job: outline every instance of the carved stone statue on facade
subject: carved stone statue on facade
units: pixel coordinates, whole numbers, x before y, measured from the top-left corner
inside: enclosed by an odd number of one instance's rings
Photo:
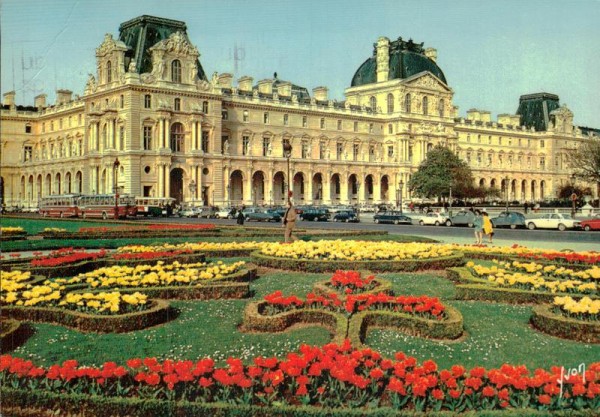
[[[93,74],[89,73],[91,74],[88,74],[88,78],[85,89],[85,95],[93,93],[97,90],[97,83],[95,78]]]
[[[198,69],[195,61],[190,66],[190,73],[189,71],[190,80],[192,83],[194,82],[196,78],[198,73]]]
[[[137,66],[135,60],[132,60],[129,64],[128,68],[128,72],[131,73],[137,73]]]
[[[230,147],[229,141],[227,138],[224,142],[224,152],[225,154],[229,154],[229,145]]]

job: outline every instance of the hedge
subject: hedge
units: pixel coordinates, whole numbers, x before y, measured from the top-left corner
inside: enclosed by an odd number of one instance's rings
[[[27,338],[27,330],[25,325],[21,322],[16,320],[10,319],[4,319],[1,321],[0,344],[0,350],[3,352],[8,352],[13,350],[18,346]]]
[[[318,295],[326,295],[333,292],[337,294],[340,298],[344,298],[348,295],[342,290],[337,289],[331,284],[330,280],[317,282],[313,286],[313,292]],[[354,295],[361,294],[375,294],[379,293],[392,294],[392,284],[390,281],[379,278],[375,278],[372,282],[376,284],[375,287],[367,291],[353,292]],[[371,274],[366,273],[367,276]],[[365,276],[365,273],[362,274]]]
[[[456,309],[450,306],[446,306],[447,319],[441,320],[429,319],[402,313],[382,310],[372,311],[364,311],[354,314],[350,319],[348,334],[351,341],[359,346],[364,343],[370,327],[387,328],[397,329],[401,332],[413,336],[435,339],[456,339],[463,335],[463,318],[461,313]]]
[[[147,310],[139,312],[107,316],[88,314],[62,308],[48,307],[38,307],[4,306],[0,312],[1,316],[18,320],[57,324],[84,332],[109,333],[122,333],[142,329],[167,322],[177,315],[175,310],[170,307],[168,302],[164,300],[152,300]]]
[[[532,325],[537,329],[545,333],[567,339],[588,343],[600,343],[600,322],[594,322],[578,320],[554,313],[552,305],[540,305],[534,307],[531,319]]]
[[[275,407],[236,405],[220,403],[201,403],[164,401],[153,399],[127,398],[69,394],[64,394],[42,390],[31,391],[2,386],[0,390],[2,397],[2,414],[7,417],[33,417],[63,415],[70,413],[90,417],[110,417],[125,416],[148,417],[176,417],[199,416],[224,417],[591,417],[599,415],[597,410],[576,410],[544,411],[531,409],[485,410],[464,412],[436,411],[419,412],[412,410],[397,410],[385,407],[375,408],[340,408],[336,409],[305,406],[280,405]],[[41,414],[48,411],[52,413]]]
[[[458,253],[454,255],[432,259],[405,260],[397,261],[379,260],[359,261],[308,259],[276,258],[264,255],[258,250],[251,253],[254,262],[260,266],[278,269],[320,273],[325,272],[334,272],[338,270],[369,270],[375,272],[410,272],[435,269],[439,270],[464,265],[464,258],[462,253]]]
[[[345,316],[341,314],[317,309],[297,309],[280,313],[272,316],[263,315],[261,312],[266,304],[266,301],[249,302],[244,311],[241,331],[274,332],[281,332],[294,325],[300,323],[306,323],[322,325],[332,332],[334,336],[333,343],[342,343],[347,336],[348,326],[347,320]]]
[[[446,277],[455,283],[456,295],[456,299],[461,300],[471,300],[486,301],[515,304],[536,304],[553,303],[554,297],[568,295],[575,299],[584,297],[586,294],[561,293],[543,292],[501,287],[496,284],[480,278],[475,277],[465,268],[448,268]]]

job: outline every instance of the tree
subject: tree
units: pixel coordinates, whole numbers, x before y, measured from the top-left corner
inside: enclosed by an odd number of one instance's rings
[[[597,138],[592,138],[585,141],[578,147],[567,152],[567,160],[575,177],[580,180],[591,183],[595,183],[598,188],[600,188],[600,140]]]
[[[576,194],[580,198],[585,195],[591,194],[591,189],[588,187],[584,188],[574,185],[567,184],[559,187],[558,192],[558,198],[561,199],[570,200],[572,195],[572,194]]]
[[[417,172],[412,175],[408,185],[413,194],[419,197],[431,198],[435,197],[439,198],[449,196],[450,186],[452,186],[452,195],[457,198],[472,197],[473,183],[473,178],[472,173],[466,162],[462,160],[448,148],[444,146],[438,145],[428,152],[425,160],[421,163]]]

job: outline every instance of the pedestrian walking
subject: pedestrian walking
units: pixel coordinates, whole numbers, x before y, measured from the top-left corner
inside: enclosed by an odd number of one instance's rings
[[[296,210],[291,199],[292,194],[291,191],[288,194],[288,206],[282,220],[282,225],[285,229],[284,236],[284,242],[288,244],[290,241],[295,241],[298,239],[292,234],[295,227],[296,219],[297,215]]]
[[[488,236],[488,240],[490,244],[493,243],[493,237],[494,233],[493,229],[493,225],[486,211],[483,211],[482,215],[483,217],[483,234]]]
[[[243,211],[245,208],[245,206],[242,206],[241,209],[238,210],[237,217],[237,224],[239,225],[243,225],[244,223],[245,218],[244,217]]]
[[[474,212],[475,216],[473,222],[475,239],[476,239],[475,243],[478,244],[482,244],[483,232],[483,221],[480,210],[475,210]]]

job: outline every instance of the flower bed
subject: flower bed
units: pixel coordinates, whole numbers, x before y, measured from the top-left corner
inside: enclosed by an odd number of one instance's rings
[[[37,257],[31,260],[30,265],[34,268],[46,268],[67,265],[82,262],[82,261],[95,260],[106,256],[107,252],[103,249],[97,252],[86,252],[85,249],[75,249],[71,247],[67,248],[64,248],[50,252],[50,255]]]
[[[398,352],[391,360],[370,349],[356,349],[346,342],[318,347],[305,345],[281,359],[256,357],[250,365],[236,358],[229,358],[225,366],[217,367],[212,359],[205,358],[194,361],[158,361],[154,358],[133,358],[122,364],[107,362],[97,367],[85,367],[72,360],[47,367],[37,366],[31,361],[7,355],[0,356],[0,380],[3,394],[3,406],[14,407],[25,403],[30,407],[75,409],[75,400],[84,400],[86,415],[126,414],[140,416],[171,415],[199,415],[195,411],[207,411],[208,404],[234,404],[236,413],[266,416],[329,415],[395,415],[393,410],[407,410],[412,416],[416,412],[431,414],[438,410],[482,412],[486,410],[514,410],[511,415],[541,415],[535,410],[568,410],[570,416],[577,415],[573,410],[588,410],[583,415],[593,416],[600,407],[600,363],[590,364],[586,373],[563,378],[560,367],[530,371],[525,367],[506,364],[496,369],[477,367],[466,369],[460,365],[441,370],[431,359],[420,363],[413,357]]]
[[[535,328],[545,333],[567,339],[580,341],[586,343],[600,343],[600,322],[596,313],[596,320],[583,320],[575,318],[571,315],[566,315],[556,309],[554,305],[545,305],[535,306],[532,313],[531,322]]]
[[[26,238],[27,232],[21,227],[0,227],[0,241],[15,240],[22,240]]]
[[[251,303],[246,307],[244,314],[243,329],[266,332],[282,331],[297,323],[321,324],[332,332],[335,328],[334,340],[349,338],[356,344],[362,343],[369,326],[391,327],[407,330],[409,334],[442,338],[458,338],[462,333],[462,317],[458,311],[453,309],[447,314],[447,308],[436,297],[420,296],[395,296],[382,292],[367,292],[356,294],[344,292],[309,293],[304,300],[294,295],[284,296],[279,290],[264,297],[263,301]],[[357,271],[337,271],[329,281],[329,285],[356,286],[363,287],[374,282],[375,278],[371,276],[362,279]]]
[[[463,264],[463,255],[439,245],[420,243],[376,242],[360,241],[322,241],[308,242],[297,241],[291,244],[271,243],[266,244],[259,250],[252,253],[253,259],[258,265],[273,268],[314,272],[332,272],[339,270],[361,269],[382,272],[409,271],[432,269],[442,269]]]
[[[362,273],[358,271],[347,271],[337,270],[330,280],[315,283],[313,287],[314,293],[318,295],[326,295],[333,292],[342,297],[351,294],[380,293],[390,294],[392,285],[389,281],[378,278],[366,272]]]
[[[162,237],[171,236],[175,237],[182,236],[193,236],[197,235],[204,236],[207,234],[218,234],[219,231],[214,224],[176,224],[166,223],[164,224],[152,224],[142,225],[120,226],[82,227],[76,232],[68,232],[46,229],[40,234],[47,238],[74,239],[116,238],[125,237],[129,238],[142,237]]]
[[[211,257],[230,257],[249,256],[251,252],[261,247],[265,243],[255,242],[199,242],[195,243],[189,242],[178,244],[171,244],[167,243],[160,245],[144,246],[146,245],[130,245],[121,247],[117,249],[118,253],[126,252],[134,254],[139,253],[167,251],[182,251],[201,252]]]

